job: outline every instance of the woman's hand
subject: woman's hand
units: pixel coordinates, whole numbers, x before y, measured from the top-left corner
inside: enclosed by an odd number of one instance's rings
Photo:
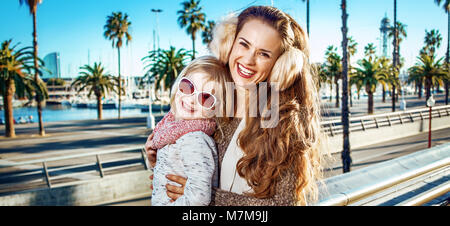
[[[148,138],[146,143],[145,144],[145,148],[147,155],[148,160],[151,166],[151,167],[155,167],[156,163],[156,155],[157,150],[149,148],[154,135],[154,133],[152,133]]]
[[[186,184],[187,178],[182,177],[180,176],[169,174],[165,177],[169,180],[177,183],[181,185],[182,186],[176,186],[168,184],[166,184],[166,192],[168,196],[168,197],[172,199],[170,202],[174,202],[175,201],[181,196],[184,194],[184,189]]]

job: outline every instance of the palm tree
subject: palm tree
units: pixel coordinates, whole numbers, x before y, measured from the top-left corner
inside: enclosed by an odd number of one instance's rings
[[[417,69],[418,68],[417,64],[416,66],[413,66],[408,69],[408,83],[415,83],[416,88],[418,88],[418,98],[421,99],[422,97],[422,93],[424,81],[424,79]]]
[[[348,40],[348,45],[347,49],[348,49],[347,53],[347,58],[349,73],[349,78],[351,76],[353,68],[351,65],[351,57],[355,55],[357,51],[357,47],[358,43],[350,36],[347,40]],[[353,106],[352,100],[352,96],[351,89],[352,85],[349,80],[349,82],[348,89],[350,102],[350,106]]]
[[[380,80],[379,81],[382,87],[382,101],[384,104],[386,97],[386,90],[391,90],[393,84],[397,85],[398,84],[398,80],[394,75],[394,73],[392,65],[387,57],[384,56],[379,59],[380,60],[380,64],[381,70],[385,72],[380,76]]]
[[[450,59],[450,55],[449,57],[450,51],[450,8],[450,0],[444,0],[446,1],[440,0],[435,0],[435,2],[438,6],[439,5],[443,2],[443,8],[447,14],[448,18],[448,29],[447,48],[445,61],[446,63],[446,70],[450,72],[449,68],[450,62],[449,64]],[[448,79],[446,80],[445,81],[445,88],[446,96],[445,101],[446,105],[448,104],[449,88],[449,83]],[[449,75],[446,76],[449,77]]]
[[[358,101],[360,98],[360,93],[363,87],[362,80],[359,80],[359,78],[356,73],[357,72],[352,72],[350,75],[349,79],[349,83],[356,86],[357,96]]]
[[[102,112],[103,108],[102,103],[102,98],[110,92],[112,91],[119,92],[115,89],[119,87],[119,80],[111,75],[105,72],[104,67],[99,63],[95,62],[93,66],[87,65],[80,67],[81,71],[79,76],[75,79],[71,85],[73,87],[79,92],[85,89],[89,90],[88,97],[92,97],[91,96],[93,92],[96,97],[97,103],[97,110],[98,120],[102,120]]]
[[[209,44],[212,40],[212,34],[215,26],[215,22],[213,21],[208,21],[203,31],[202,32],[202,38],[203,44],[209,45]]]
[[[372,61],[375,56],[376,51],[375,53],[376,48],[373,43],[368,43],[368,45],[364,47],[364,52],[365,56],[369,58],[370,61]]]
[[[397,20],[397,0],[394,0],[394,26],[389,30],[388,35],[388,36],[392,38],[393,36],[393,43],[394,47],[393,54],[393,60],[394,76],[398,76],[398,75],[400,68],[400,43],[404,40],[402,39],[407,37],[406,27],[407,26],[402,23],[398,21]],[[396,92],[397,87],[394,84],[392,87],[392,94],[391,92],[392,100],[392,111],[395,112]]]
[[[15,137],[14,121],[13,114],[13,106],[12,101],[15,94],[20,98],[27,96],[31,102],[33,95],[37,96],[42,100],[49,97],[46,88],[45,83],[39,78],[38,83],[36,83],[31,73],[34,69],[34,51],[32,51],[33,47],[27,47],[16,50],[17,45],[10,47],[12,41],[10,40],[2,42],[0,52],[0,92],[3,98],[5,121],[5,133],[6,137]],[[42,64],[42,60],[37,60]]]
[[[122,86],[122,82],[120,68],[121,65],[120,60],[120,49],[123,43],[123,39],[125,38],[127,46],[132,39],[132,37],[129,32],[130,27],[131,23],[128,19],[128,15],[121,12],[113,12],[111,16],[107,16],[107,20],[104,26],[104,37],[112,41],[112,47],[117,48],[118,54],[118,81],[119,79],[118,88],[119,92],[118,94],[119,98],[118,103],[118,117],[120,120],[121,114],[121,99],[122,91],[125,91],[121,88]]]
[[[433,29],[429,33],[426,29],[425,31],[426,35],[425,33],[424,43],[425,45],[421,51],[420,54],[427,54],[431,56],[435,54],[437,49],[440,47],[442,41],[442,37],[438,30]]]
[[[350,154],[351,153],[350,149],[349,134],[349,119],[348,96],[348,52],[348,39],[347,34],[348,30],[347,25],[347,17],[348,19],[346,0],[341,0],[342,18],[342,34],[343,38],[342,45],[343,54],[342,65],[342,84],[343,88],[342,107],[342,114],[343,136],[343,149],[342,154],[343,168],[343,172],[345,173],[350,171],[352,162]]]
[[[380,64],[380,60],[372,54],[369,55],[366,55],[366,58],[358,61],[359,66],[356,70],[356,73],[353,78],[355,80],[359,80],[364,88],[368,95],[368,114],[373,114],[374,110],[373,94],[376,90],[377,82],[382,79],[382,75],[386,72],[381,68]],[[370,49],[368,44],[365,49]]]
[[[34,56],[34,79],[36,84],[40,84],[39,72],[38,55],[37,31],[37,17],[36,17],[38,5],[42,3],[42,0],[19,0],[20,5],[26,4],[28,6],[30,14],[32,15],[33,19],[33,46],[34,52],[33,50]],[[42,114],[42,99],[40,99],[41,95],[36,95],[37,108],[38,112],[39,129],[39,133],[41,136],[45,136],[45,132],[43,123]]]
[[[188,59],[191,55],[191,51],[188,51],[182,48],[177,51],[175,47],[171,46],[169,50],[159,50],[150,51],[148,56],[146,56],[141,60],[147,62],[144,69],[148,69],[144,77],[151,80],[155,78],[156,84],[155,89],[159,89],[162,84],[164,90],[170,88],[173,84],[181,71],[185,66]]]
[[[442,39],[441,35],[438,30],[433,29],[429,33],[426,29],[425,32],[426,32],[424,42],[425,45],[420,52],[420,54],[427,54],[430,56],[434,56],[437,50],[440,46],[442,41]],[[437,86],[437,90],[439,90],[439,86],[440,84],[438,82]]]
[[[340,94],[339,89],[338,82],[342,75],[342,59],[337,53],[337,47],[331,46],[329,46],[326,51],[325,56],[326,54],[326,73],[327,71],[329,77],[334,81],[336,93],[336,107],[340,107],[339,94]],[[330,101],[331,99],[331,92],[330,94]]]
[[[433,84],[438,84],[443,82],[443,78],[447,77],[447,73],[442,66],[441,62],[444,58],[436,59],[435,55],[431,56],[426,54],[421,54],[418,58],[419,62],[409,71],[416,77],[422,77],[425,83],[426,93],[426,99],[427,101],[431,94],[431,88]]]
[[[181,3],[184,9],[177,11],[178,16],[178,23],[181,28],[186,27],[187,34],[191,36],[192,42],[192,59],[196,58],[195,57],[195,43],[197,32],[206,28],[204,24],[205,20],[205,13],[201,12],[202,8],[200,5],[200,0],[196,1],[194,0],[190,0]]]
[[[306,11],[307,17],[306,15],[307,23],[307,33],[309,38],[310,34],[310,0],[303,0],[301,1],[306,2]]]

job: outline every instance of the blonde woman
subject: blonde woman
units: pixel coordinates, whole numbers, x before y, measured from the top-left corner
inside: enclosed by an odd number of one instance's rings
[[[230,118],[223,117],[218,120],[223,133],[215,132],[214,139],[217,144],[219,160],[219,188],[214,189],[211,205],[307,205],[316,200],[318,196],[317,181],[321,180],[322,145],[324,137],[320,129],[319,99],[310,66],[308,37],[304,31],[292,17],[276,8],[264,6],[253,6],[244,10],[237,16],[230,16],[217,25],[210,48],[213,53],[230,69],[230,75],[236,86],[235,105],[235,115]],[[247,89],[253,85],[259,86],[263,82],[276,83],[279,87],[267,89],[268,95],[265,104],[269,106],[275,101],[278,119],[274,126],[262,126],[264,119],[260,113],[255,117],[250,117],[249,99],[256,93]],[[184,193],[186,178],[176,175],[167,175],[168,179],[182,186],[167,185],[167,195],[174,200]],[[154,151],[149,150],[149,158],[153,159],[155,155]],[[278,100],[272,99],[274,91],[278,94]]]

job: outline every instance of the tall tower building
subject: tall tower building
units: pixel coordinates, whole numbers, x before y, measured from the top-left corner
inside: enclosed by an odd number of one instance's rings
[[[382,56],[387,57],[388,57],[389,47],[388,42],[389,44],[389,40],[388,33],[391,28],[390,24],[390,20],[386,17],[388,16],[386,14],[385,16],[381,21],[380,32],[381,36],[382,48]]]
[[[59,52],[54,52],[46,55],[43,60],[44,60],[46,70],[43,70],[43,74],[42,77],[43,79],[56,78],[61,78],[60,63],[60,56]]]

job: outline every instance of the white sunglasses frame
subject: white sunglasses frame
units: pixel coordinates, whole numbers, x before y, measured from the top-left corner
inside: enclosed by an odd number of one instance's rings
[[[196,103],[206,110],[210,110],[211,109],[215,106],[217,102],[217,98],[212,93],[205,91],[197,91],[197,88],[196,88],[194,83],[189,79],[185,77],[182,77],[178,83],[177,88],[177,93],[178,91],[181,95],[186,96],[196,95]],[[202,93],[205,93],[211,95],[214,99],[214,101],[211,107],[209,107],[209,108],[202,105],[200,103],[198,99],[199,98],[198,95]],[[180,89],[180,85],[183,79],[185,79],[189,81],[193,86],[194,88],[194,92],[190,94],[186,94],[181,91]]]

